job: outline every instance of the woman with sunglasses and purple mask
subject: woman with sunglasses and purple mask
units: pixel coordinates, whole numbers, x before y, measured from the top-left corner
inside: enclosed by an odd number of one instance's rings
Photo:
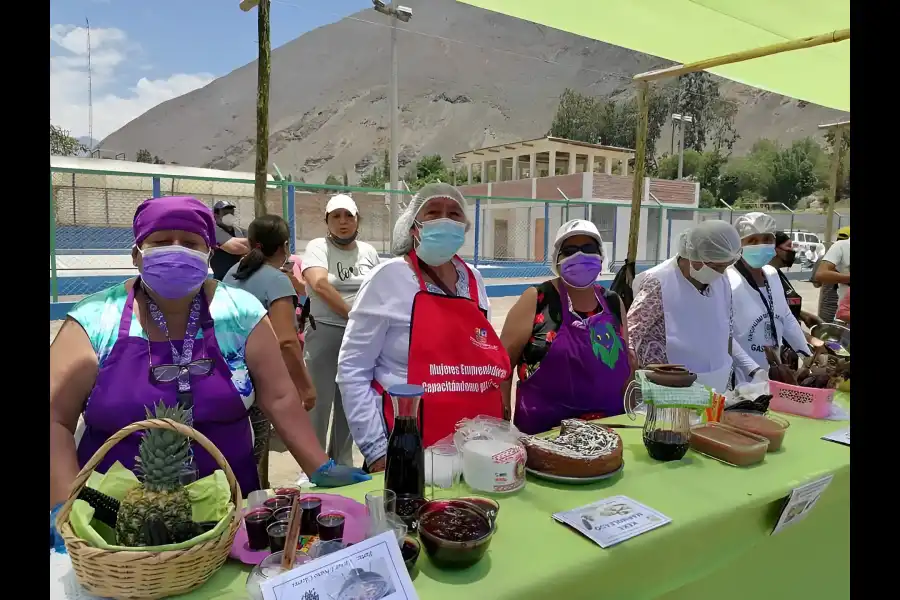
[[[226,457],[245,495],[259,487],[248,408],[255,402],[269,418],[296,460],[318,485],[345,485],[368,478],[360,471],[336,466],[322,450],[280,353],[278,342],[263,306],[251,294],[207,278],[209,259],[215,243],[215,221],[208,206],[190,197],[164,197],[144,201],[136,211],[133,223],[135,242],[131,255],[140,275],[81,300],[73,309],[50,348],[50,505],[63,502],[78,471],[108,438],[128,424],[145,419],[145,409],[160,401],[190,407],[193,427],[208,437]],[[114,446],[97,468],[104,473],[116,460],[133,469],[140,436],[136,434]],[[207,476],[218,468],[210,455],[196,444],[190,464],[185,465],[185,479]],[[83,431],[76,431],[79,417],[83,415]]]
[[[634,358],[629,348],[625,308],[619,296],[595,283],[602,270],[604,256],[602,239],[595,225],[586,220],[572,220],[562,225],[557,232],[551,269],[558,277],[527,289],[508,313],[501,335],[501,340],[518,372],[514,425],[524,433],[535,434],[555,428],[565,418],[594,419],[623,413],[622,394],[632,375]],[[506,417],[510,418],[512,378],[501,386]]]

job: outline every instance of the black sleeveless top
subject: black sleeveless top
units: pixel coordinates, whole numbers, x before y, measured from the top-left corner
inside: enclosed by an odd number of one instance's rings
[[[787,303],[792,314],[799,320],[802,306],[802,297],[794,288],[788,279],[780,269],[776,269],[783,286]]]
[[[524,381],[529,375],[535,371],[548,351],[562,322],[562,309],[560,295],[550,280],[534,286],[537,290],[537,297],[531,337],[524,348],[519,363],[516,367],[520,381]],[[602,295],[610,310],[616,317],[621,325],[622,320],[620,299],[618,294],[595,284],[597,295]],[[575,311],[582,319],[596,314],[596,309],[587,313]]]

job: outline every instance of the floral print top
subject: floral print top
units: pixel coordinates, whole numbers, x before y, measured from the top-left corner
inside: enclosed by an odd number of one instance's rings
[[[523,350],[517,369],[519,381],[524,381],[537,370],[541,361],[549,350],[562,322],[562,308],[559,294],[551,279],[536,286],[537,292],[537,299],[531,337]],[[602,294],[605,301],[621,324],[621,304],[617,294],[600,286],[596,286],[597,295]],[[575,311],[582,318],[587,318],[596,314],[600,309],[599,305],[595,310],[585,313]]]
[[[214,324],[215,337],[220,350],[230,369],[232,381],[246,405],[250,405],[254,396],[254,390],[244,355],[247,338],[255,327],[267,314],[266,310],[254,296],[243,290],[218,282],[209,307]],[[119,323],[129,294],[124,282],[83,298],[67,315],[80,324],[87,334],[98,359],[98,366],[102,366],[117,340]],[[146,333],[133,312],[128,336],[146,338]],[[202,337],[202,331],[198,331],[197,338]]]
[[[628,331],[630,346],[636,354],[638,365],[659,364],[668,364],[666,353],[666,331],[662,297],[661,283],[658,278],[653,275],[647,275],[644,280],[628,312]]]

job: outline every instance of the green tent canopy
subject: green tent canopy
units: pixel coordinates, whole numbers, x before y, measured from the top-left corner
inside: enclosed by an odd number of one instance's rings
[[[680,63],[688,63],[800,38],[828,33],[850,27],[850,0],[457,0],[464,3]],[[793,51],[710,69],[712,73],[740,83],[843,111],[850,112],[850,40]]]

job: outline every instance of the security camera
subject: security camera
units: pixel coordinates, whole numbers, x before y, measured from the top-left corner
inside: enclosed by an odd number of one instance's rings
[[[382,0],[372,0],[373,4],[376,9],[384,9],[386,6],[385,2]]]
[[[396,8],[396,14],[397,18],[404,22],[408,22],[412,16],[412,12],[411,8],[401,5]]]

